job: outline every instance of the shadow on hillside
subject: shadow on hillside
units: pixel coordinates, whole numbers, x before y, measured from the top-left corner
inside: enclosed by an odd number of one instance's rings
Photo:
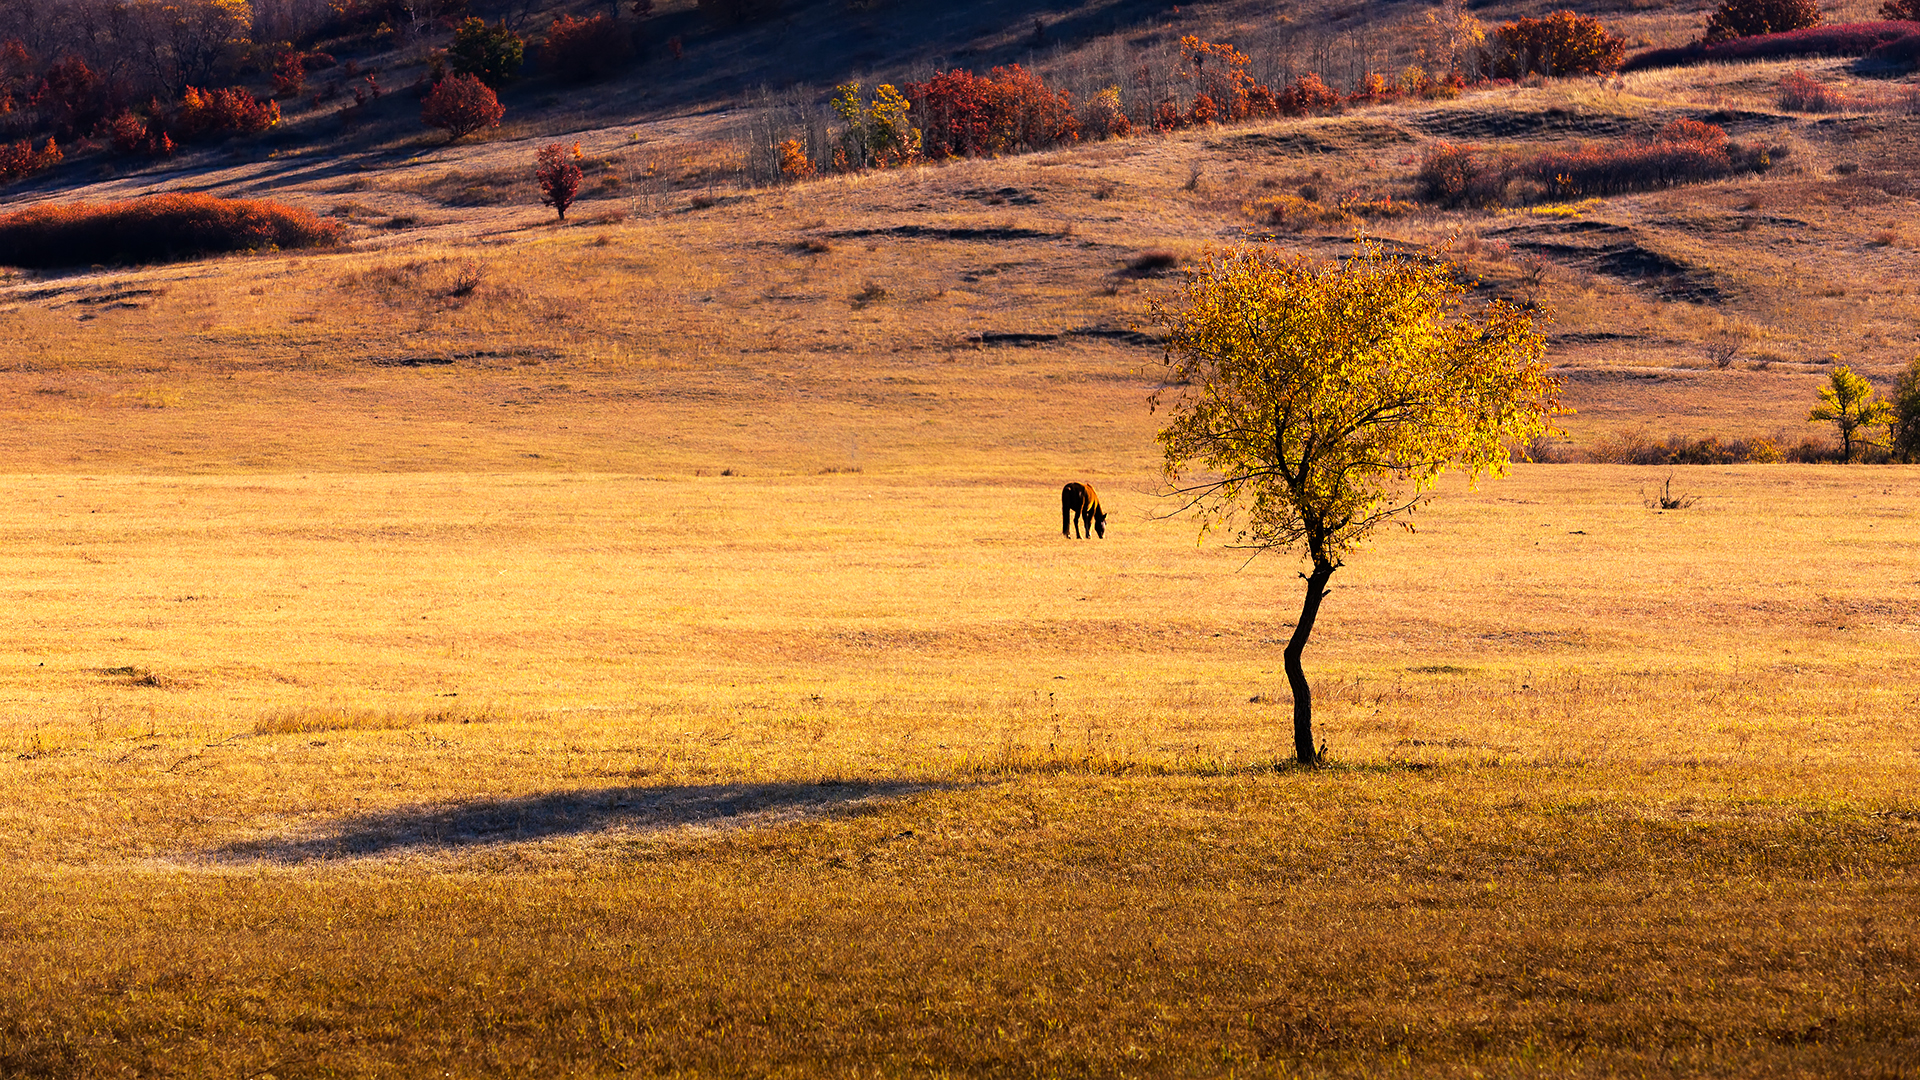
[[[402,807],[348,816],[292,836],[269,836],[233,842],[212,850],[211,857],[221,861],[296,863],[334,859],[376,857],[406,852],[442,853],[600,833],[637,836],[687,827],[738,828],[844,816],[928,789],[925,783],[832,782],[820,784],[778,783],[604,788]]]

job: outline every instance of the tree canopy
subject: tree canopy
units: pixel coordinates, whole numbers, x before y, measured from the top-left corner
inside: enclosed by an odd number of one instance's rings
[[[1445,262],[1389,253],[1374,242],[1362,242],[1353,258],[1333,263],[1246,249],[1218,255],[1190,273],[1180,302],[1155,305],[1154,315],[1167,329],[1167,381],[1153,403],[1172,410],[1161,436],[1166,480],[1208,529],[1229,526],[1242,547],[1298,550],[1310,561],[1307,598],[1285,657],[1295,701],[1296,754],[1304,764],[1314,761],[1308,688],[1299,661],[1329,578],[1350,551],[1383,521],[1405,521],[1444,471],[1457,467],[1472,476],[1503,473],[1514,447],[1541,435],[1558,405],[1558,384],[1547,375],[1537,314],[1498,299],[1463,313],[1464,286]]]

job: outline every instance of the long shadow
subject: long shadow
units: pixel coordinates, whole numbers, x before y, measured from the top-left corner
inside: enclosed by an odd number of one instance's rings
[[[832,782],[819,784],[777,783],[603,788],[403,807],[348,816],[297,835],[253,838],[220,846],[209,853],[215,860],[288,863],[381,856],[402,852],[448,852],[598,833],[642,835],[690,826],[741,827],[841,816],[928,789],[932,785],[898,782]]]

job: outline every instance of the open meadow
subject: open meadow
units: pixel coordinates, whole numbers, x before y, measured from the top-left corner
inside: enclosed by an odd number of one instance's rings
[[[509,123],[457,143],[423,131],[397,92],[360,120],[291,98],[276,142],[89,163],[9,189],[7,207],[171,190],[278,198],[341,223],[339,247],[0,277],[0,1077],[1228,1076],[1920,1078],[1920,465],[1614,465],[1648,441],[1725,439],[1822,452],[1831,431],[1806,419],[1837,360],[1886,385],[1914,359],[1920,117],[1847,59],[1771,60],[1519,85],[773,186],[743,180],[743,133],[765,116],[715,96],[775,37],[808,43],[871,31],[875,58],[915,28],[883,4],[799,4],[784,27],[689,32],[684,73],[657,51],[593,106],[526,107],[557,83],[517,91]],[[1456,262],[1476,301],[1502,297],[1549,317],[1547,360],[1572,409],[1540,455],[1474,487],[1449,477],[1407,531],[1382,530],[1339,569],[1306,655],[1326,767],[1296,767],[1282,651],[1301,603],[1301,563],[1228,548],[1165,498],[1151,396],[1165,371],[1153,309],[1207,253],[1242,243],[1337,258],[1361,236]],[[1716,124],[1769,167],[1614,196],[1474,207],[1421,201],[1421,162],[1448,143],[1529,155],[1651,138],[1677,121]],[[1175,45],[1180,7],[1082,4],[1085,24],[1154,21],[1128,43],[1000,4],[974,57],[1004,59],[1051,31],[1048,79]],[[537,201],[530,163],[554,139],[581,140],[585,188],[564,223]],[[1388,36],[1319,2],[1300,6],[1293,62]],[[1708,5],[1606,5],[1639,46],[1685,42]],[[1110,513],[1104,540],[1059,536],[1060,485],[1093,482]],[[1781,80],[1808,70],[1851,104],[1825,115],[1782,107]],[[1194,7],[1197,31],[1253,34],[1266,4]],[[701,27],[694,3],[662,0],[658,25]],[[956,51],[974,31],[938,11]]]
[[[1664,473],[1608,466],[1522,466],[1507,480],[1444,491],[1415,533],[1384,536],[1338,575],[1310,656],[1332,768],[1292,769],[1278,646],[1298,585],[1289,562],[1195,546],[1193,529],[1135,486],[1110,480],[1107,540],[1061,540],[1050,475],[837,474],[772,478],[529,473],[10,477],[4,486],[0,804],[0,1065],[9,1075],[1248,1074],[1905,1076],[1914,1070],[1920,725],[1913,720],[1920,470],[1798,466],[1679,470],[1697,505],[1662,514],[1638,490]]]

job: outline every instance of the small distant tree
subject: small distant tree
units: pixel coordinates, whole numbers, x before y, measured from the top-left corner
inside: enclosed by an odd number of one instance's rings
[[[1880,14],[1883,19],[1893,20],[1920,21],[1920,0],[1887,0],[1880,9]]]
[[[497,126],[505,111],[492,90],[477,77],[465,74],[450,75],[432,88],[423,102],[422,117],[424,123],[448,131],[452,142],[482,128]]]
[[[1705,40],[1711,44],[1732,39],[1804,29],[1820,25],[1824,19],[1817,0],[1723,0],[1705,23]]]
[[[1916,358],[1896,380],[1890,402],[1889,446],[1894,461],[1905,463],[1920,463],[1920,358]]]
[[[496,91],[519,74],[524,62],[524,41],[503,22],[496,26],[490,26],[482,19],[472,16],[461,23],[446,53],[453,72],[474,76]]]
[[[1869,435],[1871,428],[1889,423],[1894,414],[1892,406],[1885,400],[1876,398],[1871,384],[1844,364],[1831,371],[1828,385],[1820,390],[1821,403],[1810,411],[1809,422],[1826,422],[1834,424],[1841,436],[1843,445],[1843,459],[1848,462],[1854,461],[1856,448],[1877,444]]]
[[[1347,554],[1381,523],[1407,521],[1442,471],[1457,466],[1472,476],[1502,473],[1514,447],[1545,432],[1547,418],[1558,409],[1558,389],[1543,360],[1545,338],[1533,315],[1501,300],[1489,301],[1474,314],[1459,310],[1466,290],[1449,264],[1388,254],[1367,242],[1342,264],[1254,251],[1228,253],[1191,272],[1179,306],[1153,305],[1153,318],[1168,328],[1166,384],[1153,401],[1172,404],[1170,422],[1159,435],[1169,489],[1202,516],[1203,530],[1231,523],[1242,548],[1299,550],[1308,560],[1305,601],[1283,656],[1292,694],[1296,758],[1302,765],[1318,762],[1311,727],[1311,698],[1301,659],[1332,575]]]
[[[583,158],[578,141],[569,149],[556,142],[538,150],[535,178],[542,191],[542,203],[555,207],[559,220],[564,221],[566,210],[576,198],[583,174],[579,162]]]

